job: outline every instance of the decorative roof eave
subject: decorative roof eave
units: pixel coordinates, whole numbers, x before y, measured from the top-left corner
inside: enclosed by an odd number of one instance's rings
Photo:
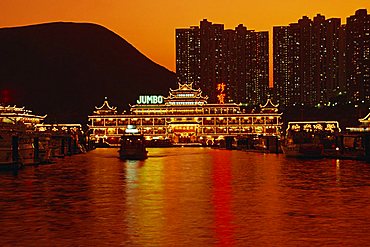
[[[129,114],[112,114],[102,115],[94,114],[92,115],[88,115],[88,118],[101,118],[99,119],[108,118],[119,118],[123,116],[133,116]]]
[[[1,116],[6,117],[10,116],[13,117],[22,117],[35,118],[44,119],[47,117],[47,113],[43,116],[32,114],[32,111],[30,110],[25,109],[25,107],[16,107],[16,105],[12,106],[8,105],[9,106],[0,106],[0,118]]]
[[[11,114],[7,113],[9,114],[0,114],[0,117],[17,117],[28,118],[32,118],[45,119],[47,116],[47,114],[43,116],[40,116],[32,114],[27,114],[21,113],[23,114],[9,113]]]
[[[206,102],[208,98],[188,98],[183,97],[179,98],[164,98],[165,102],[181,101],[184,102]]]
[[[9,106],[1,106],[0,104],[0,111],[11,112],[33,112],[30,110],[25,109],[25,107],[17,107],[16,105],[12,106],[8,105]]]
[[[47,116],[47,114],[46,114],[43,116],[32,115],[34,114],[30,115],[25,115],[25,117],[31,117],[41,119],[45,119]]]
[[[99,107],[95,106],[95,109],[98,110],[104,110],[103,108],[105,107],[109,109],[110,110],[114,110],[114,111],[118,108],[116,107],[111,107],[108,102],[107,98],[106,96],[103,104],[101,107]]]
[[[132,110],[145,108],[145,109],[149,108],[153,109],[157,109],[165,106],[165,104],[158,104],[154,105],[146,104],[139,104],[137,105],[133,105],[130,109]]]
[[[252,114],[255,115],[258,116],[256,115],[267,116],[281,116],[284,114],[282,113],[275,112],[271,113],[265,113],[261,112],[260,113],[256,113]]]
[[[189,83],[186,83],[182,84],[178,82],[178,88],[176,89],[171,89],[170,87],[170,92],[176,91],[187,90],[194,91],[198,91],[195,89],[193,89],[193,82]]]
[[[173,99],[174,99],[173,95],[170,94],[168,97],[163,97],[164,100]],[[172,97],[171,98],[171,96],[172,96]]]
[[[52,126],[59,127],[82,127],[82,125],[80,124],[54,124],[56,123],[52,124],[47,124],[44,123],[40,124],[36,124],[36,127],[43,127],[41,126],[50,127],[54,127]]]
[[[239,107],[237,108],[241,107],[237,104],[233,102],[229,103],[225,103],[223,104],[215,103],[209,103],[208,106],[219,107],[224,107],[222,108],[229,107]]]
[[[163,97],[164,100],[189,100],[193,99],[200,100],[206,100],[204,101],[208,100],[208,96],[204,96],[198,95],[200,96],[188,97]]]
[[[370,113],[368,113],[364,118],[358,119],[360,123],[361,122],[370,122],[370,118],[369,120],[370,116]]]
[[[184,89],[184,88],[188,90],[192,90],[193,88],[192,89],[193,82],[189,83],[187,83],[181,84],[179,82],[179,89],[185,90]]]
[[[271,98],[268,98],[266,103],[264,104],[266,105],[260,105],[261,108],[278,108],[279,104],[276,104],[276,105],[272,103]]]

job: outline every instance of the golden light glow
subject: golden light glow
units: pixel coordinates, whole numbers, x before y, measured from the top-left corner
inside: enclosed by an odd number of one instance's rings
[[[218,93],[217,97],[218,101],[219,104],[223,104],[225,103],[225,99],[226,95],[225,92],[225,88],[226,84],[224,83],[220,83],[218,84],[217,85],[217,89]]]
[[[201,113],[205,110],[201,108],[198,115],[195,110],[198,106],[190,104],[194,106],[187,110],[181,110],[182,106],[157,105],[155,111],[148,111],[149,116],[141,116],[137,114],[133,114],[127,119],[130,124],[138,125],[138,129],[147,135],[149,135],[153,138],[157,138],[162,139],[167,138],[177,143],[179,142],[179,136],[184,137],[190,137],[190,142],[198,142],[205,139],[208,144],[208,142],[220,137],[220,134],[228,136],[238,134],[250,134],[261,133],[265,131],[270,123],[268,122],[263,123],[257,122],[263,126],[253,127],[253,123],[249,121],[240,121],[241,118],[248,119],[266,119],[273,116],[264,113],[256,114],[254,113],[249,117],[240,112],[237,113],[240,117],[234,115],[238,108],[234,107],[225,109],[222,104],[214,106],[214,110],[209,112],[214,117],[204,117]],[[120,145],[113,140],[121,133],[120,128],[124,128],[127,123],[123,121],[115,121],[123,118],[123,115],[117,115],[113,119],[117,125],[116,128],[107,128],[113,124],[104,125],[105,128],[97,128],[92,125],[94,135],[104,133],[108,137],[107,141],[111,145]],[[171,106],[168,116],[158,115],[158,111],[165,111]],[[94,112],[105,119],[107,113],[103,112]],[[205,133],[212,135],[210,139],[204,136]],[[199,119],[204,120],[194,124],[194,121]],[[190,102],[190,103],[197,99],[194,95]],[[281,118],[281,114],[277,114],[277,119]],[[228,127],[229,124],[236,125],[231,128]],[[247,124],[251,127],[242,128]],[[233,114],[228,110],[234,109]],[[188,112],[192,113],[197,115],[189,115]],[[278,134],[279,130],[274,133],[268,134]],[[186,113],[186,116],[179,114]],[[98,116],[91,116],[92,119]],[[176,95],[172,100],[176,100]],[[141,106],[131,106],[139,108]],[[149,123],[152,127],[148,128]],[[99,133],[96,131],[101,130]],[[130,112],[133,112],[131,108]],[[174,116],[170,115],[177,114]]]

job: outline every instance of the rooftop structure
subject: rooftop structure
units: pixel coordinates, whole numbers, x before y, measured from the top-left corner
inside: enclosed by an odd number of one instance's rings
[[[34,125],[39,124],[43,122],[47,115],[42,116],[33,114],[31,110],[28,110],[24,108],[26,107],[8,106],[4,106],[0,105],[0,123],[8,123],[15,124],[22,123],[26,125]]]
[[[234,103],[214,104],[207,103],[208,97],[202,95],[202,90],[193,88],[193,83],[185,84],[178,83],[178,89],[170,89],[168,97],[158,96],[140,96],[136,105],[132,105],[129,114],[116,114],[116,108],[110,106],[108,111],[96,111],[88,117],[89,121],[90,135],[98,141],[107,143],[110,145],[118,145],[120,136],[124,134],[128,125],[135,125],[140,132],[145,136],[147,140],[158,139],[169,139],[175,143],[196,143],[209,144],[219,140],[223,140],[226,136],[240,138],[252,135],[280,135],[282,122],[281,117],[282,113],[278,112],[277,105],[274,105],[270,100],[261,106],[261,112],[257,113],[246,113],[241,104]],[[95,107],[95,109],[102,109],[110,105],[105,101],[101,107]]]

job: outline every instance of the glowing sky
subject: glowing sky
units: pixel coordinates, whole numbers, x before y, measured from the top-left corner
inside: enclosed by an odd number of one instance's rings
[[[175,0],[63,0],[0,0],[0,27],[7,27],[57,21],[90,22],[102,25],[118,34],[155,62],[175,72],[175,28],[188,27],[192,25],[199,25],[200,20],[205,18],[214,23],[224,23],[225,27],[233,29],[240,23],[244,24],[249,29],[253,29],[257,31],[270,31],[270,40],[272,36],[272,26],[287,25],[298,20],[301,16],[306,15],[311,18],[318,13],[324,14],[326,18],[337,17],[342,18],[342,23],[359,8],[367,8],[370,13],[370,0],[261,0],[256,1],[246,0],[231,0],[227,1],[213,0],[191,0],[185,1]]]

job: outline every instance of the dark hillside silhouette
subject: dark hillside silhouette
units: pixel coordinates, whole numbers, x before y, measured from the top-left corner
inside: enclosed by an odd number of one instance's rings
[[[161,94],[166,96],[170,87],[177,88],[175,74],[147,58],[121,37],[104,27],[95,24],[81,23],[67,23],[62,22],[35,25],[22,27],[6,28],[0,29],[0,86],[2,103],[24,106],[39,114],[48,114],[48,122],[86,122],[88,114],[92,113],[94,106],[102,103],[105,96],[121,111],[130,104],[134,104],[139,95],[148,94]]]

